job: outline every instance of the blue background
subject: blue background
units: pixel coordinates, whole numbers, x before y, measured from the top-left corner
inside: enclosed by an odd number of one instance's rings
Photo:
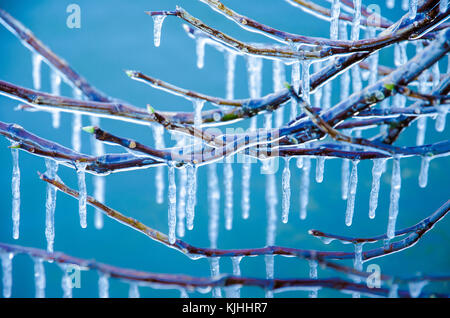
[[[173,10],[177,4],[210,25],[244,41],[269,41],[265,37],[244,30],[198,1],[179,0],[117,1],[75,1],[81,8],[81,29],[66,28],[66,7],[74,1],[21,1],[0,1],[1,6],[30,29],[48,46],[97,88],[109,95],[142,107],[149,103],[159,110],[189,111],[193,108],[190,102],[131,80],[123,73],[124,69],[135,69],[179,86],[218,96],[225,96],[225,68],[223,55],[212,47],[206,46],[205,67],[199,70],[196,66],[195,42],[185,35],[180,18],[168,17],[164,22],[160,48],[153,47],[153,22],[145,10]],[[314,180],[315,160],[312,161],[310,196],[307,220],[298,219],[300,171],[291,160],[291,180],[292,190],[290,219],[288,224],[277,223],[276,245],[302,248],[351,251],[353,247],[336,242],[326,245],[308,235],[307,230],[313,228],[344,235],[370,236],[386,232],[389,202],[391,161],[382,179],[377,215],[373,221],[368,218],[368,204],[371,181],[372,162],[361,162],[353,226],[344,225],[346,202],[340,198],[341,160],[326,160],[324,182],[318,185]],[[198,276],[209,276],[209,263],[204,259],[194,261],[106,217],[103,230],[96,230],[93,225],[93,208],[88,208],[88,229],[79,227],[78,203],[72,198],[58,192],[56,215],[56,233],[55,250],[113,265],[160,273],[180,273]],[[45,171],[44,160],[20,151],[21,183],[21,211],[20,240],[12,240],[11,203],[11,157],[7,140],[0,137],[0,241],[45,249],[45,185],[37,176],[37,171]],[[106,204],[162,232],[167,232],[167,199],[161,206],[155,203],[154,169],[116,173],[106,177]],[[428,186],[422,190],[418,185],[420,157],[401,160],[402,185],[397,228],[413,225],[433,212],[448,199],[448,166],[450,162],[448,157],[431,161]],[[266,230],[265,177],[259,173],[259,165],[252,165],[250,219],[241,220],[241,168],[237,163],[234,172],[234,222],[232,231],[224,230],[222,193],[218,248],[247,248],[264,246]],[[366,262],[378,264],[384,274],[413,276],[419,273],[444,273],[450,271],[449,248],[449,221],[444,219],[414,247],[396,254]],[[329,37],[329,23],[309,15],[281,0],[231,0],[224,3],[238,12],[280,29],[306,35]],[[71,146],[71,114],[61,114],[61,128],[52,129],[50,114],[43,112],[29,112],[13,111],[18,102],[0,96],[0,119],[5,122],[15,122],[32,132],[66,146]],[[30,52],[7,30],[0,27],[0,79],[32,88]],[[207,169],[199,168],[195,229],[187,232],[184,240],[196,246],[208,247],[206,193]],[[13,259],[13,297],[34,297],[33,265],[29,257],[20,254]],[[153,145],[150,127],[103,119],[101,126],[109,131]],[[308,264],[303,259],[275,257],[275,276],[281,278],[308,277]],[[55,264],[46,264],[47,297],[62,297],[60,283],[62,272]],[[81,288],[73,290],[74,297],[98,297],[97,273],[82,272]],[[248,98],[247,77],[244,58],[238,56],[236,65],[235,98]],[[265,277],[264,257],[244,258],[241,265],[243,276]],[[426,144],[449,138],[449,128],[438,134],[434,129],[434,120],[428,119]],[[119,280],[110,280],[110,297],[128,297],[128,284]],[[272,92],[272,66],[270,61],[263,61],[263,95]],[[179,297],[179,291],[139,288],[142,297]],[[59,175],[67,185],[77,188],[76,174],[72,169],[60,166]],[[417,129],[414,123],[401,137],[398,144],[414,145]],[[395,21],[403,14],[399,4],[392,10],[385,9],[384,2],[379,0],[383,15]],[[380,63],[393,67],[393,49],[380,52]],[[42,90],[50,91],[49,68],[42,64]],[[242,297],[263,297],[264,291],[254,288],[243,288]],[[277,174],[278,212],[281,216],[281,169]],[[349,297],[339,292],[324,289],[318,295],[332,297]],[[307,297],[307,292],[293,291],[275,295],[287,297]],[[231,260],[221,259],[221,272],[231,273]],[[83,152],[90,153],[90,136],[83,133]],[[334,81],[333,104],[338,102],[338,81]],[[319,269],[319,277],[330,277],[338,274]],[[440,284],[433,287],[441,291],[450,292],[449,285]],[[123,152],[121,148],[106,146],[107,152]],[[62,85],[62,94],[71,96],[70,87]],[[91,177],[87,176],[88,193],[92,193]],[[447,60],[441,62],[442,71],[447,67]],[[222,175],[222,165],[218,164],[219,179]],[[89,125],[88,117],[83,117],[83,125]],[[258,124],[262,126],[263,118],[259,115]],[[247,127],[247,122],[233,125]],[[409,46],[409,57],[415,49]],[[285,69],[289,80],[290,69]]]

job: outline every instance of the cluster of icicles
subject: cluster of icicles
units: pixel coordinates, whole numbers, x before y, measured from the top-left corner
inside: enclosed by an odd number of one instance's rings
[[[170,243],[174,243],[177,235],[183,238],[185,231],[184,220],[189,231],[194,227],[197,181],[197,166],[191,163],[179,170],[179,183],[177,188],[174,163],[168,162],[168,222]],[[352,224],[358,180],[358,160],[342,159],[342,198],[348,201],[344,221],[348,227]],[[212,249],[217,247],[220,194],[216,163],[208,165],[209,237]],[[389,240],[394,237],[396,219],[398,214],[401,183],[400,157],[393,157],[393,163],[387,236]],[[11,148],[13,162],[12,183],[12,203],[13,237],[19,239],[20,209],[20,174],[18,149],[13,144]],[[277,194],[274,174],[267,174],[266,185],[267,216],[268,220],[266,242],[267,246],[275,244]],[[291,80],[296,91],[301,87],[303,100],[310,102],[309,76],[311,60],[291,61]],[[233,220],[233,173],[232,158],[226,157],[224,168],[225,228],[231,231]],[[247,66],[250,98],[261,97],[263,59],[247,54]],[[300,218],[305,219],[307,215],[311,162],[311,157],[298,157],[295,164],[302,170],[300,189]],[[57,189],[48,183],[46,198],[46,227],[47,251],[53,252],[55,233],[54,221]],[[369,203],[369,218],[375,218],[381,176],[386,168],[386,159],[373,159],[372,186]],[[85,179],[86,163],[74,162],[78,180],[80,225],[85,229],[87,195]],[[376,81],[378,61],[378,53],[373,53],[369,59],[369,72],[362,75],[357,65],[351,69],[353,91],[361,91],[363,78],[368,78],[370,84]],[[330,38],[347,40],[347,25],[338,19],[340,12],[340,0],[333,0],[330,21]],[[286,159],[282,175],[282,223],[288,223],[291,191],[289,159]],[[251,164],[250,160],[242,165],[242,217],[247,220],[250,210],[250,194]],[[233,99],[235,63],[237,52],[225,48],[226,70],[226,99]],[[11,294],[12,253],[2,252],[3,284],[3,295],[8,298]],[[315,90],[314,105],[326,109],[331,106],[331,82]],[[285,61],[276,59],[273,63],[273,90],[279,91],[285,81]],[[43,297],[45,289],[45,277],[42,259],[35,259],[36,297]],[[41,86],[41,63],[44,59],[38,54],[33,52],[32,61],[33,86],[38,90]],[[80,128],[81,124],[81,114],[75,113],[73,119],[72,147],[76,152],[81,150]],[[360,32],[361,0],[355,0],[354,20],[351,24],[351,40],[358,40]],[[164,167],[159,165],[156,169],[156,202],[162,204],[164,192]],[[283,108],[278,108],[273,121],[271,111],[265,114],[264,128],[279,127],[283,125]],[[104,203],[105,183],[104,177],[94,176],[94,198]],[[196,37],[197,65],[201,69],[204,65],[204,51],[207,41],[206,37]],[[344,99],[350,95],[350,72],[344,72],[340,77],[340,99]],[[419,186],[426,187],[429,165],[432,157],[424,156],[420,167]],[[59,95],[62,76],[57,69],[51,68],[51,94]],[[395,48],[395,65],[399,66],[407,62],[406,44],[397,44]],[[154,16],[154,45],[159,46],[164,15]],[[45,159],[46,175],[50,178],[57,179],[58,162],[52,159]],[[205,101],[193,99],[194,125],[201,126],[201,111]],[[164,148],[163,126],[152,125],[156,148]],[[417,145],[423,145],[427,121],[425,117],[418,120]],[[315,180],[319,183],[323,181],[325,157],[317,157]],[[108,297],[108,273],[101,273],[99,281],[100,296]],[[444,131],[447,108],[443,107],[436,120],[436,131]],[[274,255],[265,256],[267,279],[274,277]],[[429,75],[428,70],[419,77],[420,93],[427,93],[430,87],[427,82]],[[362,244],[355,244],[355,268],[362,269]],[[220,275],[219,258],[210,258],[211,276],[216,277]],[[410,17],[414,18],[417,11],[417,0],[402,1],[410,13]],[[92,152],[98,156],[104,153],[102,143],[92,140]],[[71,290],[66,273],[62,281],[64,296],[71,297]],[[411,295],[419,295],[424,283],[410,283]],[[439,67],[437,63],[431,70],[434,87],[439,81]],[[299,107],[293,98],[291,102],[290,120],[296,118]],[[405,107],[406,99],[402,96],[395,96],[392,103],[397,107]],[[241,257],[233,257],[233,273],[239,275]],[[196,142],[191,137],[177,136],[180,146]],[[95,228],[103,228],[102,213],[96,210]],[[130,297],[138,297],[139,293],[137,283],[130,283]],[[310,278],[317,278],[317,263],[310,261]],[[60,113],[52,110],[54,128],[59,128]],[[239,296],[239,287],[231,287],[226,290],[232,296]],[[366,31],[367,37],[374,37],[377,29],[368,27]],[[250,130],[257,130],[256,116],[250,119]],[[74,98],[83,99],[81,91],[74,87]],[[221,297],[221,288],[213,288],[213,296]],[[91,124],[99,125],[98,117],[91,117]],[[319,70],[321,62],[314,62],[314,70]],[[263,162],[263,167],[269,167],[271,158]],[[387,0],[387,7],[393,7],[395,1]],[[317,297],[317,289],[310,292],[310,297]],[[447,9],[447,1],[441,1],[441,8]],[[187,296],[186,289],[180,288],[182,297]],[[273,291],[266,291],[266,297],[273,297]],[[422,50],[422,44],[417,40],[417,50]],[[392,288],[392,296],[396,294],[395,284]],[[389,107],[385,99],[381,107]],[[354,135],[360,135],[361,131],[356,130]],[[331,239],[323,239],[328,244]]]

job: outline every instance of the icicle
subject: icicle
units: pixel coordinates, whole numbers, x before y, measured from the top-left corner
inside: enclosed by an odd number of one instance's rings
[[[353,0],[354,8],[354,15],[352,25],[352,30],[351,37],[352,41],[358,40],[359,38],[360,27],[361,15],[361,0]]]
[[[353,265],[355,270],[362,272],[363,270],[363,265],[362,254],[363,244],[354,244],[355,252],[355,257],[353,261]],[[353,293],[353,298],[360,298],[360,293],[356,292]],[[353,280],[357,283],[359,283],[361,281],[360,277],[357,277]]]
[[[47,252],[53,252],[54,241],[55,237],[55,230],[54,219],[56,204],[56,199],[57,189],[52,185],[48,182],[46,192],[46,221],[45,234],[47,242]],[[47,169],[45,174],[51,179],[55,179],[58,168],[58,164],[55,160],[46,158],[45,161],[46,169]]]
[[[383,158],[381,159],[374,159],[373,161],[372,176],[372,185],[370,194],[369,205],[369,218],[373,219],[374,217],[375,219],[375,213],[378,203],[378,197],[380,185],[380,179],[383,172],[383,168],[387,159]]]
[[[417,12],[417,10],[418,0],[409,0],[409,17],[411,20],[415,19]]]
[[[194,126],[196,127],[200,127],[202,123],[202,114],[201,112],[205,102],[205,100],[199,99],[195,99],[193,100],[194,114]]]
[[[290,186],[290,175],[289,162],[289,158],[286,158],[285,162],[285,166],[282,173],[282,190],[283,194],[282,199],[282,222],[287,224],[288,220],[290,204],[290,197],[291,193]]]
[[[447,10],[448,6],[448,0],[440,0],[440,12],[443,13]]]
[[[11,150],[13,165],[11,182],[12,192],[12,210],[13,232],[13,238],[18,240],[19,236],[20,214],[20,178],[19,155],[17,147],[16,149],[14,143],[12,143]]]
[[[210,264],[211,276],[214,280],[214,278],[218,278],[220,275],[220,258],[218,257],[212,257],[208,258]],[[221,290],[220,287],[214,287],[212,290],[212,294],[214,298],[221,298],[222,296]]]
[[[98,286],[99,290],[99,298],[109,298],[109,279],[110,275],[107,273],[99,272]]]
[[[175,171],[175,167],[173,163],[169,161],[168,166],[168,184],[169,182],[168,191],[168,199],[169,203],[168,212],[168,216],[169,238],[169,243],[174,244],[176,240],[175,232],[176,226],[176,190]]]
[[[166,15],[156,15],[152,16],[154,24],[153,30],[154,36],[154,45],[155,47],[159,47],[160,45],[161,35],[161,31],[163,22],[166,17]]]
[[[158,204],[162,204],[164,199],[164,186],[165,188],[164,179],[164,166],[157,166],[156,169],[155,179],[156,193],[156,201]],[[164,126],[157,124],[152,125],[153,136],[156,149],[162,149],[165,147],[164,140]]]
[[[81,135],[82,119],[82,115],[79,113],[75,113],[73,114],[72,127],[72,146],[74,150],[74,151],[79,152],[81,151]],[[73,91],[73,97],[78,100],[82,100],[83,96],[82,92],[78,88],[74,88]]]
[[[12,260],[14,256],[14,254],[9,252],[3,251],[4,250],[0,251],[0,256],[2,264],[2,277],[3,293],[3,297],[5,298],[9,298],[11,297],[12,287]]]
[[[186,289],[184,288],[180,288],[180,298],[189,298],[189,296]]]
[[[179,237],[184,237],[185,233],[185,218],[186,196],[187,192],[186,190],[187,176],[186,169],[180,169],[179,172],[178,196],[177,217],[177,233]]]
[[[318,270],[317,272],[318,265],[317,261],[312,260],[308,260],[309,268],[309,278],[312,279],[317,279],[318,277]],[[315,289],[311,291],[309,295],[309,298],[317,298],[318,296],[318,289]]]
[[[378,70],[378,64],[379,56],[378,51],[376,51],[372,53],[368,59],[369,67],[369,85],[371,85],[375,84],[377,80]],[[369,38],[375,38],[376,36],[376,28],[374,27],[368,27],[366,33],[366,37]]]
[[[427,185],[428,178],[428,174],[429,166],[431,159],[430,157],[424,156],[421,161],[421,165],[419,177],[419,185],[421,188],[425,188]]]
[[[330,32],[330,39],[333,40],[337,40],[338,38],[339,14],[340,16],[340,0],[333,0],[331,10]]]
[[[33,256],[34,267],[35,289],[35,297],[38,298],[45,298],[45,289],[46,285],[45,270],[42,258],[34,258]]]
[[[82,228],[86,228],[87,226],[87,210],[86,206],[87,202],[87,192],[85,178],[85,169],[87,164],[84,162],[75,162],[76,170],[77,168],[77,173],[79,193],[79,208],[80,224]]]
[[[315,89],[314,97],[314,101],[315,107],[319,107],[318,108],[322,107],[322,88],[320,87]],[[313,69],[314,73],[316,73],[320,71],[321,67],[322,64],[319,62],[317,62],[313,64]]]
[[[262,81],[262,70],[263,62],[261,58],[252,56],[247,56],[247,69],[249,80],[249,90],[250,98],[257,98],[261,96],[262,84],[261,79]]]
[[[386,4],[387,8],[391,9],[394,8],[395,0],[386,0]]]
[[[300,61],[295,61],[292,65],[291,76],[291,80],[293,85],[293,89],[294,89],[296,93],[298,93],[300,88],[301,83],[300,72]],[[291,105],[290,120],[294,120],[297,116],[297,109],[298,105],[295,99],[293,97],[291,100]]]
[[[225,54],[226,62],[226,99],[230,100],[234,99],[234,80],[235,72],[236,54],[232,52],[227,50]]]
[[[187,178],[187,192],[186,215],[186,226],[188,230],[192,230],[194,226],[195,208],[196,187],[196,183],[197,167],[191,164],[186,164]]]
[[[420,295],[424,286],[428,285],[428,281],[424,280],[426,281],[417,281],[409,282],[408,285],[410,294],[412,298],[418,298]]]
[[[398,284],[392,284],[389,291],[388,298],[398,298],[398,286],[399,288]]]
[[[302,87],[302,97],[305,102],[310,105],[310,72],[309,70],[311,62],[307,60],[302,60],[301,64],[302,66],[302,81],[301,79]]]
[[[352,168],[351,172],[347,198],[347,205],[345,219],[345,223],[347,226],[351,226],[353,218],[355,203],[356,194],[358,178],[357,170],[357,166],[359,162],[359,160],[353,160],[352,163]]]
[[[60,94],[60,90],[61,78],[57,70],[52,69],[51,72],[51,94],[59,96]],[[53,128],[59,128],[60,122],[60,115],[59,111],[52,111],[52,124]]]
[[[233,269],[233,275],[236,276],[241,276],[240,263],[242,259],[242,256],[239,256],[235,257],[231,257]],[[240,298],[240,292],[241,286],[239,285],[235,285],[237,286],[230,286],[231,290],[231,297],[234,298]]]
[[[270,280],[274,278],[274,255],[265,255],[264,258],[265,262],[266,274],[266,279]],[[267,298],[273,298],[273,290],[271,289],[266,289],[265,296]]]
[[[67,265],[66,265],[61,266],[61,267],[63,271],[63,276],[61,281],[61,285],[63,292],[63,298],[72,298],[72,281],[69,275]]]
[[[233,208],[233,170],[231,162],[229,162],[229,157],[226,157],[225,160],[223,172],[224,178],[225,205],[225,209],[224,213],[225,217],[225,227],[228,231],[232,228]],[[243,216],[244,220],[246,218],[244,214]]]
[[[393,163],[393,168],[391,182],[390,204],[389,209],[389,218],[387,232],[387,239],[391,239],[395,237],[395,229],[396,221],[399,209],[399,201],[400,195],[401,181],[400,158],[394,158]]]
[[[196,40],[196,46],[197,62],[197,66],[200,70],[201,69],[204,67],[204,63],[205,47],[206,43],[205,39],[201,37],[197,37]]]
[[[343,159],[342,164],[341,171],[342,175],[341,190],[341,195],[343,200],[347,200],[348,196],[349,183],[349,179],[350,173],[349,175],[350,160],[348,159]]]
[[[274,255],[265,255],[266,273],[266,279],[273,279],[274,277]],[[270,289],[266,289],[265,296],[267,298],[273,298],[273,290],[271,287]]]
[[[43,59],[41,55],[37,53],[33,52],[32,55],[32,70],[33,86],[35,90],[40,90],[41,88],[41,67]]]
[[[277,92],[283,89],[283,85],[286,80],[285,79],[285,73],[284,64],[279,60],[274,60],[273,63],[273,92]],[[283,125],[284,115],[284,107],[279,107],[275,112],[275,127],[280,127]]]
[[[266,245],[271,246],[275,244],[275,239],[277,219],[277,211],[276,207],[277,203],[277,193],[275,184],[276,184],[275,178],[275,174],[267,174],[266,177],[266,202],[267,222]]]
[[[408,10],[409,5],[409,1],[411,0],[402,0],[401,6],[402,10],[406,11],[407,10]]]
[[[102,203],[106,202],[105,201],[105,180],[103,176],[93,176],[94,192],[94,198],[98,201]],[[102,229],[103,227],[103,214],[101,210],[97,208],[96,207],[95,212],[94,225],[96,229]]]
[[[140,298],[139,289],[138,284],[133,282],[131,284],[130,282],[128,297],[131,298]]]
[[[416,143],[417,146],[420,146],[424,144],[425,136],[426,129],[427,119],[426,117],[420,117],[417,121],[417,126],[418,130],[417,134]],[[418,83],[419,85],[418,90],[419,88],[419,93],[423,93],[423,94],[427,93],[427,84],[429,73],[425,71],[420,75],[419,76]],[[419,42],[416,46],[416,53],[420,53],[423,49],[423,43]]]
[[[344,100],[349,96],[350,88],[350,75],[348,71],[345,71],[341,74],[340,79],[340,100]],[[339,36],[341,40],[346,40],[348,39],[347,28],[346,24],[341,22],[339,29]]]
[[[309,187],[310,179],[309,181],[310,173],[311,160],[308,156],[303,159],[303,164],[301,180],[300,189],[300,219],[306,219],[307,213],[307,207],[309,199],[308,200],[309,192]]]
[[[105,190],[106,180],[104,176],[94,175],[92,178],[94,189],[94,198],[101,203],[105,203]],[[91,150],[94,156],[103,156],[105,152],[103,143],[95,139],[95,137],[92,137],[91,142]],[[96,229],[102,229],[104,224],[103,217],[103,212],[99,208],[95,208],[94,225]],[[94,116],[90,116],[90,121],[92,126],[100,126],[100,119]]]
[[[317,157],[316,166],[316,176],[315,178],[317,183],[321,183],[323,182],[324,172],[325,157],[321,156],[319,156]]]
[[[446,117],[448,110],[448,108],[440,105],[435,106],[438,108],[438,112],[435,123],[435,127],[436,131],[441,132],[442,132],[445,130],[446,122]]]
[[[208,199],[209,207],[208,211],[209,215],[209,224],[208,228],[210,244],[211,248],[217,248],[218,229],[219,217],[219,213],[220,193],[218,181],[217,170],[216,163],[208,164]]]
[[[248,219],[249,215],[250,207],[250,188],[251,168],[251,164],[248,162],[244,162],[242,166],[242,189],[241,187],[242,198],[241,202],[242,216],[243,219]]]

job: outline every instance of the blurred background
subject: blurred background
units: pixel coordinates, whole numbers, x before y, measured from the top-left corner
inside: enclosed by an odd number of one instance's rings
[[[244,30],[199,1],[184,0],[86,1],[60,1],[0,0],[0,6],[21,22],[58,55],[64,59],[94,86],[109,95],[140,107],[150,104],[157,110],[176,111],[192,111],[192,103],[184,99],[152,88],[128,78],[123,70],[133,69],[182,87],[215,96],[225,96],[225,60],[223,54],[210,46],[206,45],[204,69],[196,68],[195,41],[188,37],[182,27],[183,22],[175,17],[167,17],[162,28],[161,46],[157,48],[153,46],[153,20],[143,11],[152,10],[173,10],[179,5],[204,22],[243,41],[270,42],[267,38]],[[368,214],[372,162],[362,161],[359,165],[359,177],[353,226],[347,227],[344,223],[346,201],[341,199],[341,159],[326,160],[324,181],[320,185],[314,181],[316,160],[312,160],[311,181],[307,220],[299,220],[299,188],[301,172],[291,160],[291,207],[289,224],[277,223],[276,245],[308,249],[352,251],[353,247],[336,242],[326,245],[306,233],[312,228],[338,234],[365,237],[386,233],[392,161],[388,161],[386,173],[382,177],[376,219],[370,220]],[[98,231],[94,226],[94,209],[88,207],[88,229],[79,228],[78,201],[62,193],[58,193],[55,221],[56,225],[55,251],[119,266],[152,272],[209,276],[210,271],[207,259],[193,260],[148,238],[106,217],[104,228]],[[0,137],[0,241],[45,249],[45,201],[46,185],[36,174],[45,171],[44,159],[20,151],[21,185],[21,219],[19,240],[12,240],[11,201],[11,157],[8,140]],[[160,205],[155,202],[155,168],[112,174],[106,177],[106,204],[119,211],[167,234],[167,199]],[[397,228],[411,226],[438,209],[449,197],[449,168],[450,158],[433,159],[430,166],[428,186],[423,189],[418,186],[420,158],[401,159],[402,188]],[[218,247],[223,249],[261,247],[265,245],[266,227],[265,176],[260,173],[259,164],[252,165],[250,219],[241,219],[241,164],[234,164],[234,218],[232,231],[225,230],[223,219],[223,186],[221,182],[221,209]],[[450,221],[445,219],[439,223],[413,247],[387,257],[371,260],[363,265],[378,264],[383,274],[410,276],[422,273],[448,273],[450,269],[449,249]],[[228,0],[223,3],[242,14],[279,29],[305,35],[329,37],[329,23],[310,15],[282,0]],[[0,121],[20,124],[30,132],[70,147],[72,115],[61,113],[61,127],[52,129],[50,113],[15,111],[16,101],[0,96]],[[31,54],[12,33],[0,26],[0,79],[32,89]],[[208,247],[207,168],[201,166],[198,171],[198,191],[194,230],[186,232],[185,241],[193,245]],[[34,297],[33,262],[27,255],[17,255],[13,261],[13,284],[12,297]],[[148,127],[102,118],[103,129],[153,146],[152,130]],[[303,259],[276,257],[275,262],[275,278],[309,277],[308,263]],[[81,288],[73,288],[73,297],[98,297],[97,272],[91,271],[81,273]],[[56,264],[45,264],[47,280],[46,297],[61,297],[61,270]],[[235,98],[249,97],[245,59],[240,56],[236,60]],[[264,257],[244,258],[241,263],[242,276],[265,278]],[[66,8],[73,2],[81,7],[81,29],[71,29],[66,26]],[[383,15],[395,21],[404,14],[398,0],[394,9],[387,9],[382,1],[362,1],[366,5],[377,3]],[[179,290],[140,288],[141,297],[179,297]],[[425,144],[449,138],[449,128],[440,134],[434,130],[434,120],[428,119]],[[110,279],[110,297],[128,297],[128,284],[119,280]],[[263,95],[272,92],[272,61],[265,60],[263,66]],[[58,174],[69,187],[78,188],[75,170],[60,166]],[[415,145],[417,131],[415,123],[400,138],[398,145]],[[393,67],[393,48],[380,51],[380,64]],[[42,91],[50,91],[50,70],[42,64]],[[246,287],[241,290],[242,297],[264,297],[264,290]],[[283,165],[282,161],[276,177],[278,196],[278,216],[281,217],[281,172]],[[318,297],[352,297],[347,294],[331,290],[321,290]],[[91,136],[82,132],[82,152],[91,153]],[[286,291],[274,297],[309,297],[306,291]],[[232,273],[231,260],[225,258],[220,261],[222,273]],[[450,292],[448,284],[427,285],[424,289]],[[339,81],[334,81],[332,104],[339,102]],[[319,268],[319,277],[332,277],[340,275]],[[61,90],[62,95],[72,96],[71,88],[63,84]],[[106,146],[107,152],[125,152],[118,147]],[[86,178],[88,193],[92,194],[91,175]],[[192,297],[210,297],[210,293],[202,294],[195,292]],[[415,48],[409,44],[408,57],[413,56]],[[447,59],[441,62],[441,72],[447,69]],[[218,174],[221,181],[223,164],[218,163]],[[248,127],[247,120],[231,127]],[[90,125],[89,119],[83,115],[83,125]],[[263,125],[263,116],[258,116],[258,127]],[[166,133],[166,145],[174,144]],[[290,79],[290,67],[286,67],[286,76]],[[288,103],[284,115],[288,118]],[[376,246],[366,244],[365,249]],[[331,5],[323,0],[324,7]],[[375,129],[366,134],[376,134]],[[350,266],[352,261],[342,262]]]

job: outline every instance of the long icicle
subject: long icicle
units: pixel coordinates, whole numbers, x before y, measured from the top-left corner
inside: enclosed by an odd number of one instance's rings
[[[235,72],[236,54],[232,52],[227,50],[225,54],[226,62],[226,99],[230,100],[234,99],[234,82]]]
[[[273,63],[273,91],[276,92],[280,91],[283,87],[284,82],[286,81],[285,76],[285,72],[284,63],[279,60],[275,60],[271,63]],[[275,112],[275,127],[280,127],[283,125],[284,115],[284,107],[279,107]]]
[[[347,205],[345,219],[345,223],[347,226],[351,226],[353,218],[355,204],[356,192],[357,188],[358,178],[357,165],[358,167],[359,160],[353,160],[352,163],[352,170],[351,170],[349,186],[347,198]]]
[[[291,75],[291,81],[293,85],[295,92],[299,92],[301,82],[300,61],[296,61],[292,64]],[[294,120],[297,116],[298,110],[298,106],[297,101],[293,98],[292,97],[291,101],[290,120]]]
[[[290,184],[290,175],[289,162],[289,158],[286,158],[285,162],[285,166],[282,173],[282,222],[287,224],[288,220],[290,205],[290,197],[291,193]]]
[[[106,177],[98,175],[95,175],[92,177],[94,189],[94,198],[101,203],[105,203],[105,197]],[[92,152],[95,156],[99,157],[105,154],[104,144],[95,138],[95,136],[92,136],[91,143]],[[103,215],[102,211],[95,207],[94,223],[95,229],[102,229],[104,224]],[[100,127],[100,119],[94,116],[90,116],[90,121],[92,126]]]
[[[187,179],[187,173],[185,168],[181,168],[179,171],[179,181],[178,185],[177,214],[177,235],[180,237],[184,237],[185,233],[186,201],[186,197],[187,193],[186,189]]]
[[[55,216],[56,202],[57,188],[52,185],[48,182],[46,192],[46,218],[45,225],[46,223],[45,231],[45,235],[47,242],[47,251],[52,253],[54,249],[55,231]],[[58,164],[55,160],[48,158],[45,159],[46,170],[46,174],[50,179],[55,179],[58,168]]]
[[[107,273],[99,272],[98,286],[99,292],[99,298],[109,298],[109,279],[110,275]]]
[[[86,228],[87,226],[87,192],[85,178],[85,171],[87,164],[84,162],[76,162],[75,164],[77,171],[78,184],[79,192],[79,208],[80,224],[82,228]]]
[[[229,156],[225,158],[223,170],[224,180],[223,179],[224,184],[225,204],[224,214],[225,218],[225,228],[230,231],[232,227],[233,211],[233,175],[232,162],[233,156]],[[244,220],[247,215],[243,215]]]
[[[164,199],[164,190],[165,186],[164,181],[164,171],[165,167],[161,165],[161,166],[156,167],[155,179],[156,193],[156,201],[158,204],[162,204]],[[152,129],[155,147],[157,149],[161,149],[165,148],[164,137],[164,126],[157,124],[152,124]]]
[[[390,204],[389,209],[389,218],[387,230],[387,239],[391,239],[395,237],[395,232],[396,222],[399,210],[399,204],[401,184],[401,179],[400,158],[394,158],[393,162],[393,166],[391,182]]]
[[[12,210],[13,232],[13,238],[18,240],[19,236],[20,216],[20,176],[19,157],[19,153],[17,148],[16,148],[14,143],[12,143],[11,150],[13,166],[12,173],[11,183],[12,195]]]
[[[82,115],[80,113],[75,113],[73,114],[72,125],[72,146],[74,150],[74,151],[79,152],[81,151],[81,144],[82,146],[81,139]],[[73,91],[73,96],[75,99],[82,100],[83,96],[82,92],[78,88],[74,88]]]
[[[383,173],[384,167],[386,161],[385,157],[380,159],[374,159],[373,161],[372,176],[372,185],[370,194],[369,205],[369,218],[373,219],[374,217],[375,219],[375,214],[378,203],[378,198],[380,186],[380,181],[382,173]]]
[[[60,92],[61,78],[59,74],[56,70],[52,68],[50,77],[51,79],[51,94],[58,96],[60,95]],[[59,128],[60,124],[60,112],[58,111],[53,111],[51,112],[52,116],[52,124],[53,128]]]
[[[275,178],[275,174],[274,173],[266,175],[266,189],[267,219],[266,242],[266,246],[271,246],[275,245],[276,236],[277,214],[277,193],[275,185],[276,183]],[[266,255],[264,259],[266,268],[266,279],[274,279],[274,255]],[[271,298],[274,296],[272,290],[266,290],[266,297]]]
[[[194,226],[195,210],[196,183],[197,167],[190,163],[186,165],[187,177],[187,192],[186,215],[186,227],[188,230],[192,230]]]
[[[302,174],[301,178],[300,191],[300,219],[304,220],[305,218],[306,220],[307,212],[307,207],[309,199],[309,194],[310,174],[311,160],[309,157],[305,157],[303,160]]]
[[[428,172],[431,159],[431,157],[424,156],[421,160],[421,164],[419,176],[418,182],[419,180],[419,185],[421,188],[425,188],[427,186],[428,178]]]
[[[220,196],[219,183],[217,173],[217,167],[215,163],[213,163],[208,165],[208,211],[209,215],[208,234],[211,248],[217,248],[218,229],[219,219],[219,210]]]
[[[168,210],[168,218],[169,236],[169,240],[170,244],[175,243],[176,239],[175,231],[176,229],[176,189],[175,172],[175,168],[174,163],[170,162],[168,164],[168,199],[169,203]]]

